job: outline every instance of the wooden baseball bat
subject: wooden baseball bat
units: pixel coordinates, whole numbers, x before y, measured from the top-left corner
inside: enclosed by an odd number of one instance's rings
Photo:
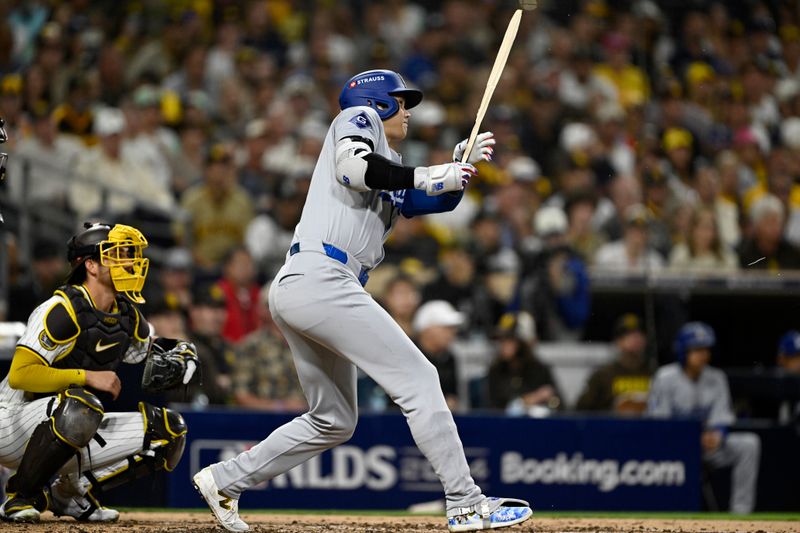
[[[469,159],[469,156],[472,150],[482,122],[495,89],[500,79],[506,63],[520,24],[522,13],[522,9],[517,9],[512,17],[510,21],[499,49],[486,86],[480,105],[473,128],[468,139],[467,145],[461,160],[466,163]]]

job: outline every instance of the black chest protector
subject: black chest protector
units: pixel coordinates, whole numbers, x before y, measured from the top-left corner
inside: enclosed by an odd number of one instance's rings
[[[80,289],[74,286],[64,286],[58,290],[67,296],[74,311],[80,331],[75,341],[75,345],[69,354],[52,365],[57,368],[78,368],[88,370],[113,370],[119,365],[136,335],[141,322],[139,313],[135,307],[122,297],[116,297],[118,313],[106,313],[95,308]]]

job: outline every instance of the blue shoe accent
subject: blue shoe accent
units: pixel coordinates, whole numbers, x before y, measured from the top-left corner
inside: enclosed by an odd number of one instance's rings
[[[532,510],[526,501],[502,498],[486,498],[483,502],[470,507],[452,510],[448,512],[448,527],[451,532],[473,531],[500,528],[515,525],[523,522],[532,516]]]

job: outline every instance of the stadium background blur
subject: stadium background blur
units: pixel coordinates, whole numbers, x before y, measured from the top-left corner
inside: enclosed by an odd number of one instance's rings
[[[453,213],[401,220],[386,244],[386,257],[367,287],[433,359],[453,409],[461,413],[495,409],[539,415],[573,409],[591,371],[616,357],[613,340],[634,329],[646,335],[645,375],[673,360],[672,339],[683,322],[703,319],[715,328],[718,340],[712,364],[727,370],[739,419],[786,425],[796,423],[798,395],[776,367],[779,337],[800,325],[797,300],[800,233],[800,5],[796,1],[608,0],[540,0],[538,10],[527,13],[483,126],[498,138],[494,161],[481,164],[464,200]],[[146,311],[160,335],[179,337],[188,331],[199,345],[206,377],[203,387],[172,399],[189,401],[194,409],[221,404],[277,411],[303,408],[289,353],[264,309],[264,288],[283,261],[327,127],[337,112],[341,85],[353,72],[390,67],[425,92],[424,103],[411,111],[409,136],[400,148],[407,166],[449,161],[453,145],[469,133],[497,47],[516,1],[312,0],[73,2],[11,1],[0,4],[0,112],[10,136],[8,177],[0,186],[0,209],[6,220],[0,234],[0,321],[21,321],[65,278],[65,242],[85,219],[127,223],[141,229],[151,242]],[[502,381],[502,369],[495,369],[496,383],[540,394],[522,403],[493,395],[491,370],[502,358],[500,345],[512,336],[539,361],[526,375],[538,386]],[[363,376],[359,397],[364,409],[392,409],[380,390]],[[416,309],[433,300],[446,300],[453,308],[435,304],[423,321],[453,333],[425,333],[414,321]],[[598,410],[624,411],[617,403]]]

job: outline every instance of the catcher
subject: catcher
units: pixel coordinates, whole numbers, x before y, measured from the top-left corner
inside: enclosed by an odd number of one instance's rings
[[[120,362],[137,363],[147,359],[142,385],[145,391],[158,391],[190,383],[199,365],[193,344],[183,341],[151,338],[151,327],[134,304],[144,302],[141,292],[150,262],[141,253],[148,243],[139,231],[127,225],[86,224],[83,231],[68,241],[68,258],[73,268],[67,282],[31,313],[25,331],[17,345],[8,376],[0,384],[0,464],[17,471],[6,484],[7,498],[0,511],[3,520],[36,523],[44,510],[90,522],[116,522],[120,512],[100,506],[95,495],[160,469],[173,470],[182,455],[187,429],[180,413],[139,402],[139,412],[106,413],[98,396],[116,399],[122,386],[114,371]]]

